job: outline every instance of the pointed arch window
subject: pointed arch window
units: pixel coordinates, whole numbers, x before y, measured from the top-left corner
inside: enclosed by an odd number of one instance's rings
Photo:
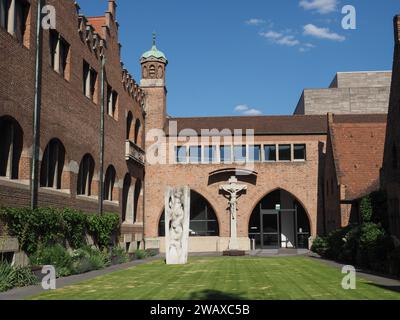
[[[9,178],[10,179],[19,179],[19,168],[23,145],[23,132],[20,126],[16,120],[10,117],[0,117],[0,176]]]
[[[115,200],[113,196],[114,189],[116,177],[116,172],[115,168],[111,165],[107,168],[104,184],[104,200],[113,201]]]
[[[95,163],[93,158],[90,154],[86,154],[82,159],[80,165],[78,176],[78,181],[77,194],[80,195],[91,196],[92,194],[92,187],[91,189],[93,179]]]
[[[40,179],[40,186],[43,187],[58,189],[62,189],[62,177],[65,160],[65,149],[62,143],[57,139],[52,139],[48,144],[45,150],[43,157],[41,166]]]

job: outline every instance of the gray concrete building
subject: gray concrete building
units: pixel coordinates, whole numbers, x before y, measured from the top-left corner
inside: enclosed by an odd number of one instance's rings
[[[329,88],[321,89],[306,89],[304,90],[294,113],[296,115],[319,115],[331,112],[337,114],[364,113],[387,113],[388,110],[392,72],[388,71],[378,71],[376,72],[340,72],[336,74]]]

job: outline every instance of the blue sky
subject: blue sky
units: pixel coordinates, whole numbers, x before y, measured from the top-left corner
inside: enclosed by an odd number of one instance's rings
[[[150,48],[152,31],[157,31],[157,47],[167,55],[169,62],[167,73],[168,101],[168,113],[173,116],[213,116],[263,114],[267,115],[292,114],[304,88],[328,87],[336,71],[390,70],[392,66],[393,44],[393,16],[400,11],[400,2],[396,0],[252,0],[243,1],[231,0],[154,0],[150,1],[118,0],[117,19],[120,24],[120,41],[122,45],[122,60],[135,79],[140,80],[139,59],[142,53]],[[107,6],[107,0],[78,0],[82,13],[88,16],[103,14]],[[341,12],[343,5],[354,5],[357,15],[357,30],[344,30],[341,26],[341,21],[344,16]]]

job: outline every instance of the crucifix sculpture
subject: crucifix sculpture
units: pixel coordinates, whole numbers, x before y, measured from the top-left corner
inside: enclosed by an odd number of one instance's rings
[[[243,191],[247,190],[247,185],[239,185],[236,177],[232,176],[229,180],[227,185],[221,185],[219,190],[226,192],[228,196],[230,208],[231,222],[231,235],[228,250],[238,250],[239,248],[237,237],[237,205],[238,199],[240,195]]]

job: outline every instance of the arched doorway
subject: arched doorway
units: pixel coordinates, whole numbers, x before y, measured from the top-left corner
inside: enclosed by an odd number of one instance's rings
[[[219,227],[217,217],[214,210],[211,206],[206,199],[196,192],[191,190],[191,196],[190,219],[190,223],[189,232],[191,237],[215,237],[219,236]],[[160,218],[159,225],[159,236],[164,238],[165,234],[165,210]]]
[[[264,197],[255,207],[251,216],[249,224],[249,238],[255,240],[256,248],[266,249],[289,248],[303,248],[308,249],[308,240],[310,236],[310,223],[306,211],[299,201],[290,193],[282,189],[277,189]]]

